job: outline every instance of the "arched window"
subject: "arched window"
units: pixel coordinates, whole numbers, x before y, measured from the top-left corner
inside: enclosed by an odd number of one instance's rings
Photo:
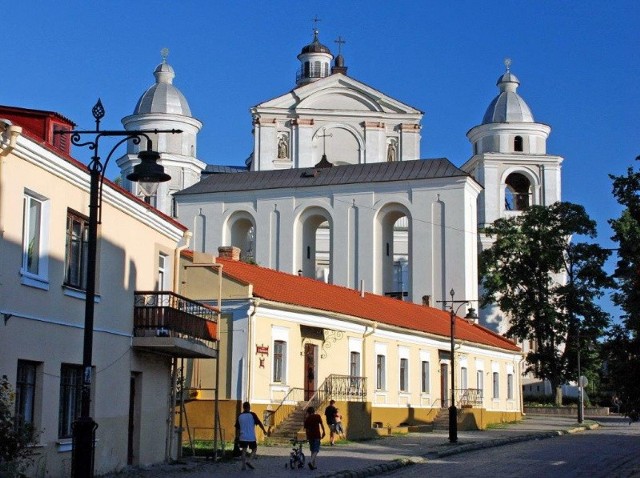
[[[309,77],[310,75],[310,63],[309,61],[305,61],[304,64],[304,75],[305,77]]]
[[[518,152],[522,152],[523,150],[523,138],[520,136],[516,136],[514,140],[514,151]]]
[[[319,61],[315,61],[311,77],[316,78],[322,77],[321,76],[321,62]]]
[[[507,178],[505,182],[505,209],[509,211],[521,211],[527,208],[530,204],[531,187],[530,182],[522,173],[512,173]]]

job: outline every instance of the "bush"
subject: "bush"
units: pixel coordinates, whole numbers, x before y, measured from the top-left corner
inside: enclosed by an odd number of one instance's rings
[[[33,458],[34,450],[30,445],[36,440],[37,434],[32,425],[23,423],[14,416],[14,407],[15,393],[6,376],[2,376],[0,380],[0,438],[0,477],[21,477],[34,462]]]

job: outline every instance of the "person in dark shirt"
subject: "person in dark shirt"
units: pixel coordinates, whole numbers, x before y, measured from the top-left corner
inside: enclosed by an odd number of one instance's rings
[[[320,415],[316,413],[314,407],[308,407],[306,413],[306,417],[304,421],[304,426],[309,444],[311,453],[311,457],[308,464],[309,468],[313,470],[317,468],[316,462],[316,458],[319,452],[320,448],[321,439],[325,437],[325,429]]]
[[[249,402],[243,402],[243,412],[237,418],[235,425],[239,446],[242,451],[242,469],[246,470],[247,466],[254,470],[251,460],[255,458],[257,451],[257,441],[255,429],[258,425],[267,436],[267,433],[261,421],[255,413],[251,411]],[[251,449],[251,455],[250,459],[247,458],[247,448]]]
[[[335,401],[330,399],[329,406],[325,407],[325,412],[324,412],[327,425],[329,429],[330,433],[330,445],[333,446],[335,442],[336,428],[336,423],[335,416],[337,412],[337,408],[335,406]]]

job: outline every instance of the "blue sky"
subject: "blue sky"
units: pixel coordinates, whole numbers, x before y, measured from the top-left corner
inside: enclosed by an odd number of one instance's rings
[[[250,107],[293,89],[300,49],[312,39],[312,18],[319,16],[320,40],[335,52],[338,35],[346,39],[343,51],[349,75],[397,99],[425,112],[422,134],[422,158],[446,157],[459,167],[472,155],[465,133],[480,122],[489,103],[497,93],[496,80],[504,72],[504,57],[512,58],[512,71],[522,81],[518,93],[527,101],[537,121],[552,125],[547,152],[563,156],[563,199],[582,204],[599,225],[599,243],[612,248],[607,220],[620,212],[611,194],[610,174],[623,174],[640,152],[640,28],[640,2],[634,1],[353,1],[147,1],[24,1],[3,5],[0,104],[57,111],[77,123],[79,129],[94,129],[91,108],[99,96],[108,112],[101,125],[105,129],[121,129],[121,117],[131,114],[139,97],[154,81],[152,71],[161,60],[160,49],[169,48],[168,62],[176,69],[175,85],[187,96],[193,115],[205,124],[198,138],[198,157],[208,163],[241,165],[252,150]],[[90,152],[77,149],[74,156],[85,161]],[[111,166],[109,177],[118,175]]]

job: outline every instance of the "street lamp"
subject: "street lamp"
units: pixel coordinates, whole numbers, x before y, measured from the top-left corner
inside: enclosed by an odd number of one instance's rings
[[[92,110],[96,125],[95,131],[65,131],[55,130],[54,134],[70,135],[72,144],[82,147],[86,146],[94,152],[88,167],[90,178],[89,222],[87,244],[85,315],[82,372],[81,413],[73,425],[72,476],[78,478],[92,477],[94,469],[94,451],[95,431],[98,425],[90,416],[90,411],[92,376],[92,355],[97,255],[97,227],[101,220],[102,185],[108,163],[116,149],[128,140],[132,140],[134,144],[139,144],[142,137],[147,139],[147,150],[139,153],[140,163],[134,167],[134,172],[126,177],[130,180],[138,182],[146,195],[151,196],[156,192],[158,183],[168,181],[171,177],[164,173],[163,167],[155,162],[160,158],[160,154],[152,149],[152,141],[148,135],[162,133],[181,133],[181,130],[152,130],[120,131],[100,130],[100,121],[106,114],[100,98]],[[106,160],[102,162],[98,152],[99,142],[102,137],[123,137],[110,151]],[[84,142],[80,141],[84,135],[92,135],[94,139]]]
[[[450,443],[457,443],[457,408],[455,402],[455,334],[456,314],[463,305],[469,304],[470,300],[454,300],[455,290],[451,289],[450,293],[451,300],[436,301],[445,305],[449,304],[450,308],[450,361],[451,369],[450,373],[451,377],[451,403],[449,407],[449,439]],[[465,317],[468,320],[474,320],[478,318],[474,308],[470,307]],[[458,304],[456,308],[454,310],[454,304]]]

